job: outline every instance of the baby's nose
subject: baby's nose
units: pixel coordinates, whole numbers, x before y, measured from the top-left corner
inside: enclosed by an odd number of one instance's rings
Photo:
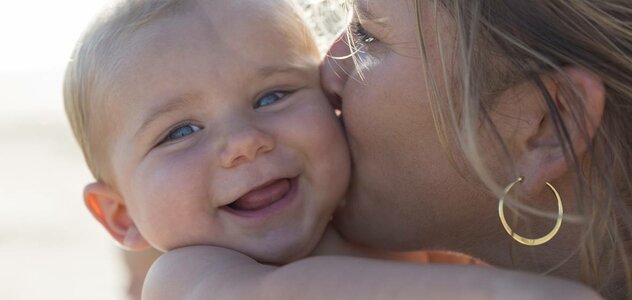
[[[225,137],[225,141],[220,153],[220,161],[223,168],[232,168],[244,163],[250,162],[255,160],[257,156],[270,151],[275,148],[275,142],[273,136],[258,128],[247,126],[234,131],[228,132]]]

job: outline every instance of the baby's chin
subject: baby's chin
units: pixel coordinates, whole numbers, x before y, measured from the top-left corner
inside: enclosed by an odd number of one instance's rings
[[[290,263],[308,256],[316,247],[321,238],[324,229],[322,230],[317,230],[317,232],[311,236],[306,236],[289,239],[287,237],[275,240],[274,242],[269,241],[265,243],[269,247],[260,244],[259,247],[250,251],[244,251],[245,254],[261,263],[276,265],[282,265]]]

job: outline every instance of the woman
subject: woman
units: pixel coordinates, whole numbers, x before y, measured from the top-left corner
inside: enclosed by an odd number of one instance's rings
[[[608,298],[632,297],[631,276],[632,134],[632,2],[625,0],[598,1],[523,1],[419,0],[413,1],[357,0],[350,29],[331,47],[329,59],[323,68],[323,85],[342,112],[354,163],[353,177],[347,203],[336,218],[337,227],[347,239],[375,247],[397,250],[426,249],[454,250],[478,257],[496,266],[553,274],[587,283]]]

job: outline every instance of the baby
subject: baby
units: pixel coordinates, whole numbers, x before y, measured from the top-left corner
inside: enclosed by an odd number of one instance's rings
[[[339,121],[320,88],[318,67],[320,56],[309,30],[289,0],[133,0],[123,2],[98,20],[85,35],[68,67],[65,83],[65,104],[70,123],[96,181],[85,188],[84,197],[87,207],[114,239],[127,248],[137,250],[151,246],[168,253],[153,266],[142,294],[148,299],[247,298],[317,298],[330,296],[367,298],[382,298],[384,294],[372,292],[378,281],[394,292],[387,295],[417,295],[422,287],[425,295],[477,297],[475,292],[435,284],[459,276],[468,284],[456,285],[463,289],[470,286],[487,295],[480,278],[500,280],[507,277],[502,271],[432,267],[420,270],[420,266],[339,257],[298,260],[313,253],[315,249],[328,253],[382,255],[343,243],[327,226],[346,189],[350,170],[349,155]],[[305,289],[315,277],[323,284],[315,289]],[[345,282],[352,277],[355,283]]]
[[[149,244],[162,251],[193,245],[215,245],[237,250],[265,263],[285,263],[307,255],[319,241],[347,186],[350,164],[344,136],[333,110],[320,88],[318,68],[319,52],[308,30],[294,8],[285,0],[265,1],[129,1],[122,4],[88,32],[68,70],[66,85],[66,106],[73,128],[82,145],[90,167],[99,182],[86,186],[85,199],[88,207],[114,238],[128,248],[139,249]]]

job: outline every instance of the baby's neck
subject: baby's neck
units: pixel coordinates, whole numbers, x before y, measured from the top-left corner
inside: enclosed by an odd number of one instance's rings
[[[345,240],[342,237],[330,224],[327,227],[321,239],[313,251],[308,255],[311,256],[336,255],[353,256],[357,256],[357,246],[356,246]]]
[[[383,259],[421,263],[428,263],[428,258],[426,252],[393,252],[370,248],[352,243],[346,240],[329,224],[321,240],[314,250],[308,256],[312,256],[335,255],[361,257],[377,259]]]

